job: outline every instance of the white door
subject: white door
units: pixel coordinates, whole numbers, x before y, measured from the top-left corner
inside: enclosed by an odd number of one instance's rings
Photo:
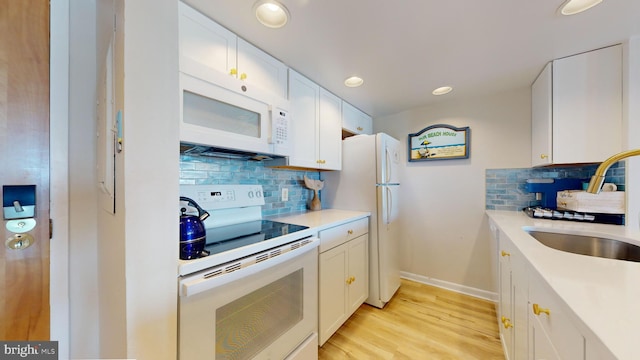
[[[376,174],[378,184],[399,184],[400,182],[398,174],[401,156],[400,155],[400,142],[387,134],[379,133],[376,137],[377,157],[378,155],[377,165],[378,169]]]
[[[378,243],[380,299],[385,302],[388,302],[400,285],[399,252],[399,242],[400,238],[398,222],[398,205],[397,201],[399,193],[399,186],[378,186]]]

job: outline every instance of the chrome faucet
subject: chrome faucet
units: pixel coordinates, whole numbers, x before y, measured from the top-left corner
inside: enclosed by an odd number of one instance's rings
[[[595,173],[591,178],[588,187],[586,191],[593,194],[598,194],[605,180],[605,175],[610,166],[618,161],[629,157],[636,156],[640,156],[640,149],[634,149],[621,152],[612,156],[601,163],[598,167]]]

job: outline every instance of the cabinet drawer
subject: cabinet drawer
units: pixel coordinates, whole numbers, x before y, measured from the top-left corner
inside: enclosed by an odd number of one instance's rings
[[[321,231],[319,233],[320,242],[319,251],[321,253],[362,235],[368,233],[368,218],[361,219]]]
[[[565,305],[558,299],[556,294],[544,284],[541,280],[534,276],[531,280],[530,285],[530,305],[529,309],[531,318],[537,320],[544,331],[552,341],[560,358],[567,359],[584,359],[584,352],[585,342],[584,338],[578,329],[574,326],[568,313]],[[538,307],[539,312],[537,315],[534,311],[534,306]]]

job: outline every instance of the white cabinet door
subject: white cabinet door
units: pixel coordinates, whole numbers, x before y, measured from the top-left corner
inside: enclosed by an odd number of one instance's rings
[[[531,87],[532,95],[532,107],[531,111],[532,121],[532,153],[531,151],[532,166],[538,166],[550,164],[552,161],[552,63],[550,62],[545,67]]]
[[[511,251],[505,238],[502,234],[498,233],[499,241],[499,316],[500,323],[499,326],[501,339],[507,360],[514,360],[514,348],[513,311],[513,290],[512,281],[511,258]]]
[[[575,163],[600,162],[612,155],[621,151],[622,137],[622,45],[618,45],[553,61],[553,163]]]
[[[194,9],[179,1],[179,9],[180,13],[179,26],[180,70],[184,72],[205,80],[214,77],[218,77],[222,74],[229,74],[231,70],[236,67],[237,59],[237,36]]]
[[[317,156],[318,143],[317,142],[317,120],[319,116],[319,111],[320,105],[319,98],[320,90],[319,86],[305,77],[290,69],[289,72],[289,91],[290,107],[292,150],[289,160],[289,164],[296,167],[317,168],[319,164]]]
[[[343,101],[342,108],[343,106],[342,121],[342,128],[349,133],[354,134],[372,134],[372,120],[370,116],[348,103]]]
[[[342,166],[341,157],[342,148],[341,139],[341,107],[342,103],[341,99],[320,87],[320,102],[319,113],[318,136],[318,158],[320,161],[319,168],[326,170],[341,170]]]
[[[347,301],[347,277],[348,247],[346,243],[327,251],[319,255],[319,329],[320,345],[324,344],[339,327],[341,326],[348,316]]]
[[[596,339],[591,338],[586,341],[585,360],[612,360],[617,359],[606,347],[602,342]]]
[[[545,333],[551,341],[559,357],[563,359],[584,359],[585,355],[585,340],[583,336],[571,321],[567,312],[569,311],[559,300],[554,292],[535,274],[531,274],[530,281],[530,286],[529,301],[531,305],[529,309],[530,317],[530,321],[536,328],[539,324],[541,329],[536,332],[541,333]],[[529,346],[538,347],[538,345],[534,343]]]
[[[551,341],[548,337],[542,326],[539,322],[537,318],[531,317],[529,324],[530,324],[528,333],[529,333],[530,344],[529,349],[529,359],[534,360],[560,360],[562,359],[557,353]],[[576,358],[576,360],[583,359],[581,358]]]
[[[524,257],[513,247],[511,251],[512,294],[513,338],[513,356],[511,360],[527,359],[528,349],[528,330],[529,310],[528,277],[528,269]]]
[[[249,84],[260,87],[282,98],[287,98],[287,73],[288,69],[286,65],[242,39],[238,37],[237,47],[238,51],[237,60],[237,77]]]
[[[348,279],[350,280],[348,284],[348,295],[347,308],[349,316],[354,313],[367,298],[369,293],[368,288],[369,281],[368,276],[368,234],[365,234],[347,243],[348,247]]]

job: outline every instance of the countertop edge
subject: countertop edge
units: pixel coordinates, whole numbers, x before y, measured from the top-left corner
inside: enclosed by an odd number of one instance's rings
[[[356,211],[337,209],[322,209],[324,210],[302,212],[271,216],[268,217],[269,220],[284,222],[299,225],[307,226],[314,231],[319,231],[353,221],[368,217],[372,214],[369,212]]]

